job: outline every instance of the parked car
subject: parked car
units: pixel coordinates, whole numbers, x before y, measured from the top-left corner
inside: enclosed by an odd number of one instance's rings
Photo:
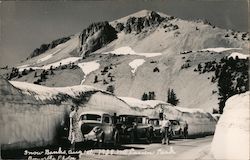
[[[129,140],[130,143],[133,143],[138,140],[143,140],[148,143],[151,141],[150,136],[151,127],[150,126],[148,123],[148,118],[147,116],[131,115],[119,115],[118,117],[117,130],[119,131],[119,135],[122,141],[123,140]]]
[[[183,127],[178,120],[168,120],[172,123],[171,124],[170,139],[176,138],[180,138],[183,137]]]
[[[84,139],[84,141],[92,141],[97,142],[98,146],[102,146],[106,143],[112,143],[116,146],[119,142],[119,135],[118,130],[117,130],[112,117],[109,113],[103,112],[93,111],[95,112],[85,112],[81,113],[79,122],[79,126],[83,135]]]
[[[153,130],[152,135],[152,139],[155,140],[160,140],[161,138],[161,130],[160,119],[158,118],[150,118],[148,121],[149,125],[153,126],[152,127],[152,132]]]
[[[168,120],[171,122],[170,133],[170,139],[183,137],[183,124],[182,126],[178,120]],[[153,139],[157,140],[161,139],[161,120],[158,118],[150,118],[149,120],[149,124],[152,125],[153,129]]]

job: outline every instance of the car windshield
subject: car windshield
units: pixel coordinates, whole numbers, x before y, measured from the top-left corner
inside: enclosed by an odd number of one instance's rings
[[[159,120],[157,119],[150,119],[149,122],[149,124],[157,126],[159,125]]]
[[[81,120],[88,120],[101,121],[101,116],[96,114],[83,114],[85,115],[81,115]]]
[[[170,120],[171,124],[174,125],[179,125],[179,121],[174,120]]]
[[[138,123],[141,124],[147,124],[148,120],[148,118],[146,117],[138,117],[137,120]]]
[[[124,123],[127,124],[133,124],[131,123],[136,122],[136,117],[128,116],[120,116],[119,121]]]

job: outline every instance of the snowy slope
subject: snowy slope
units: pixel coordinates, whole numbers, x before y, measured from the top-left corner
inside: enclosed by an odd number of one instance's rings
[[[250,157],[249,153],[250,145],[250,138],[249,140],[250,130],[249,124],[250,122],[250,118],[249,113],[250,115],[249,105],[250,105],[249,101],[250,91],[242,94],[233,96],[227,100],[225,105],[224,112],[220,118],[217,125],[211,148],[213,154],[216,159],[249,159]]]
[[[27,60],[17,66],[27,65],[31,67],[34,66],[44,66],[60,61],[60,60],[74,56],[80,56],[78,55],[77,54],[77,48],[79,44],[79,34],[76,34],[72,36],[71,39],[64,43],[60,44],[54,48],[52,49],[47,50],[46,52],[40,55]]]

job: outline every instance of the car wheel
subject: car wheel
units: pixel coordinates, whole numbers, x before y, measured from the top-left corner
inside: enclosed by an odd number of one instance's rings
[[[105,138],[104,134],[104,132],[101,136],[101,138],[97,140],[97,144],[98,148],[104,147],[104,136]]]
[[[118,130],[117,132],[116,130],[114,136],[114,140],[113,144],[114,146],[118,146],[120,142],[120,138]]]
[[[151,142],[151,140],[150,131],[146,131],[146,143],[150,144]]]
[[[135,136],[133,132],[130,132],[130,143],[134,143],[135,141]]]

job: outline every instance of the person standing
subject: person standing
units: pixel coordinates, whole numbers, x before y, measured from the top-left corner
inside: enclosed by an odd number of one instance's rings
[[[184,138],[187,139],[188,135],[188,124],[186,120],[184,123]]]
[[[171,122],[167,119],[166,119],[162,121],[161,129],[162,139],[162,144],[166,144],[167,142],[168,146],[170,142],[169,139],[169,134],[171,127]]]
[[[72,106],[71,109],[70,116],[69,114],[70,122],[69,136],[68,138],[71,144],[71,149],[74,150],[75,150],[75,143],[82,140],[79,139],[81,139],[81,135],[82,135],[79,128],[78,127],[79,118],[78,113],[78,106]]]

